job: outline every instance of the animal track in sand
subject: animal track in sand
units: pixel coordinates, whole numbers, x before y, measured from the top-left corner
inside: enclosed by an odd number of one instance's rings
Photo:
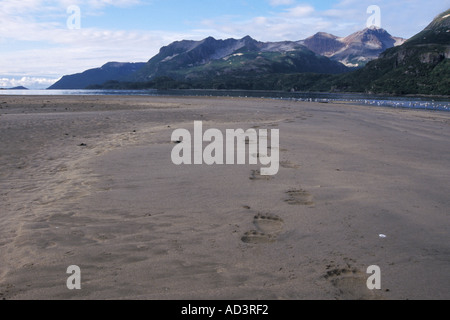
[[[284,225],[284,221],[279,217],[275,215],[269,214],[259,214],[254,217],[254,224],[258,230],[252,230],[245,233],[241,240],[245,243],[257,244],[274,242],[276,240],[277,236],[282,230]]]
[[[368,276],[349,264],[344,267],[337,267],[333,265],[328,265],[326,270],[329,270],[325,273],[324,278],[329,281],[337,289],[335,298],[341,300],[374,300],[381,298],[376,292],[368,289],[367,286],[367,280]]]
[[[262,176],[260,172],[260,170],[251,170],[251,174],[249,178],[251,180],[270,180],[274,177],[272,176]]]
[[[244,243],[257,244],[274,242],[276,239],[276,237],[272,235],[252,230],[253,231],[246,232],[242,238],[241,239]]]
[[[280,166],[284,168],[291,169],[296,169],[300,168],[300,165],[294,163],[289,161],[280,161]]]
[[[272,234],[276,234],[282,230],[284,225],[284,221],[279,217],[275,215],[267,214],[259,214],[254,217],[254,223],[257,228],[264,233]]]
[[[308,192],[302,189],[293,189],[286,192],[288,196],[288,198],[284,200],[287,203],[291,205],[314,205],[313,199],[312,195]]]

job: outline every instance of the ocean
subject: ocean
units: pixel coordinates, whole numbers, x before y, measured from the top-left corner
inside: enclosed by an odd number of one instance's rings
[[[450,99],[410,96],[391,96],[360,94],[340,93],[311,93],[268,91],[228,90],[162,90],[150,89],[148,90],[0,90],[0,95],[128,95],[151,96],[207,96],[230,97],[245,97],[266,98],[287,100],[300,101],[320,102],[325,103],[341,101],[370,106],[378,106],[396,108],[419,109],[442,111],[450,111]]]

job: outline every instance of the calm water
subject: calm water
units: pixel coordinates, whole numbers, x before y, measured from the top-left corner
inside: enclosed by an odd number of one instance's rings
[[[214,96],[237,97],[258,97],[299,101],[329,102],[338,101],[344,101],[371,106],[380,106],[398,108],[407,108],[446,111],[450,111],[450,103],[449,99],[432,99],[424,97],[399,97],[358,94],[315,93],[280,92],[270,91],[246,91],[234,90],[230,91],[224,90],[157,90],[153,89],[151,90],[0,90],[0,95],[129,95],[152,96]]]

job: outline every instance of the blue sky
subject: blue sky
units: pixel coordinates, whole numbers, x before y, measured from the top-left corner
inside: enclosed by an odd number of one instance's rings
[[[381,26],[393,35],[408,38],[420,31],[438,14],[450,7],[450,0],[430,0],[426,1],[410,0],[389,1],[385,0],[326,0],[322,1],[272,0],[228,0],[224,1],[202,0],[64,0],[57,1],[42,0],[0,0],[0,87],[23,85],[32,88],[46,88],[63,75],[81,72],[90,68],[98,67],[109,61],[147,61],[158,52],[160,47],[177,40],[188,39],[199,40],[212,35],[217,39],[240,38],[247,35],[261,41],[302,40],[322,30],[342,37],[363,29],[368,18],[367,9],[370,5],[378,5],[381,10]],[[68,13],[67,8],[74,5],[80,9],[80,29],[71,30],[67,27]]]

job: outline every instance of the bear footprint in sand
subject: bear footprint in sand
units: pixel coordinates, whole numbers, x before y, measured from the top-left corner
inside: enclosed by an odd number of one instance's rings
[[[284,168],[291,169],[296,169],[300,168],[300,165],[297,164],[289,161],[280,161],[280,166]]]
[[[276,237],[272,235],[259,232],[255,230],[251,230],[253,231],[246,232],[242,238],[240,239],[245,243],[249,243],[254,244],[265,243],[274,242],[276,239]]]
[[[308,192],[302,189],[295,189],[285,192],[289,196],[284,201],[289,204],[292,205],[314,205],[313,199],[312,195]]]
[[[254,224],[258,230],[253,230],[245,233],[241,240],[246,243],[254,243],[252,244],[274,242],[277,236],[282,230],[284,225],[284,221],[279,217],[275,215],[265,214],[259,214],[254,217]]]
[[[279,217],[275,215],[267,214],[259,214],[254,217],[254,223],[257,228],[261,231],[268,234],[275,234],[279,233],[282,229],[284,224],[284,221]]]
[[[327,268],[327,273],[323,276],[327,280],[336,288],[335,295],[335,299],[342,300],[377,300],[382,298],[376,291],[368,290],[366,282],[367,280],[367,275],[363,273],[356,268],[354,268],[349,265],[343,268],[334,268],[330,264]]]

